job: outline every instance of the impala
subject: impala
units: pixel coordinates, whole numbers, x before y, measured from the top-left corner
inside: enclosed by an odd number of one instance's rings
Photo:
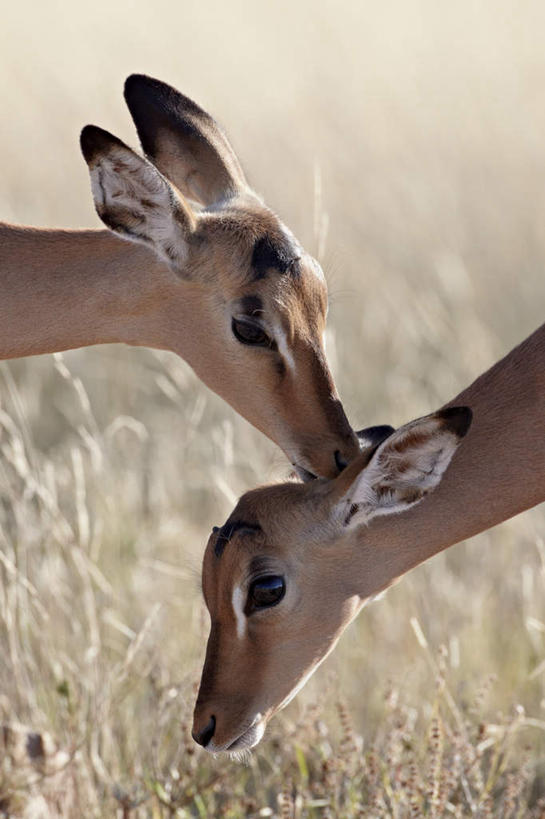
[[[203,566],[203,589],[212,624],[194,718],[193,737],[209,751],[241,751],[257,745],[271,716],[289,702],[334,647],[341,634],[366,603],[410,569],[443,549],[545,500],[545,325],[478,379],[445,408],[393,431],[370,431],[368,445],[348,468],[335,479],[283,484],[257,489],[244,495],[223,527],[213,530],[206,549]]]
[[[147,159],[104,130],[88,125],[81,134],[81,147],[89,167],[96,210],[110,231],[46,230],[0,224],[0,358],[9,358],[112,342],[171,350],[186,360],[198,375],[215,392],[282,448],[302,476],[334,476],[359,453],[358,441],[347,420],[326,361],[323,340],[327,308],[327,286],[320,266],[301,246],[289,230],[249,187],[234,151],[216,122],[192,101],[161,81],[135,74],[126,80],[125,97]]]

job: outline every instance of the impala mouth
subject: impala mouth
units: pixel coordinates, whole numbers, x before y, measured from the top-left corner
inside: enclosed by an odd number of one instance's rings
[[[232,742],[217,743],[214,737],[202,747],[211,755],[228,754],[238,761],[245,759],[249,751],[259,743],[265,733],[266,722],[261,713],[257,713],[253,719]]]
[[[229,753],[237,753],[243,751],[250,750],[258,744],[262,738],[265,731],[265,723],[259,714],[250,727],[228,746],[225,750]]]
[[[297,464],[292,464],[299,478],[304,482],[308,482],[316,479],[318,477],[314,473]]]
[[[263,718],[261,713],[258,713],[247,727],[232,742],[221,745],[216,745],[213,738],[205,747],[205,750],[213,754],[226,753],[232,755],[236,758],[244,758],[245,754],[258,744],[264,735],[266,722]]]
[[[265,724],[262,722],[258,722],[246,731],[237,739],[228,746],[227,751],[229,753],[237,753],[240,751],[248,751],[256,746],[260,742],[262,737],[265,732]]]

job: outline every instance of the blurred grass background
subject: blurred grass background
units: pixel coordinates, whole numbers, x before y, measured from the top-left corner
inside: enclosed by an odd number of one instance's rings
[[[507,756],[481,803],[462,789],[451,793],[444,815],[529,815],[545,792],[545,558],[543,509],[534,510],[438,557],[414,572],[359,617],[329,660],[256,750],[248,769],[226,760],[212,761],[191,745],[188,732],[192,700],[203,657],[207,620],[199,589],[200,558],[212,524],[222,523],[241,491],[284,474],[286,466],[274,448],[204,387],[178,358],[154,351],[104,347],[0,365],[0,702],[7,718],[50,732],[74,755],[55,815],[328,816],[419,815],[410,801],[411,766],[433,754],[433,720],[444,719],[445,742],[456,743],[447,726],[454,710],[437,693],[437,656],[484,765],[480,724],[494,725],[491,736],[512,736],[498,724],[517,725],[511,756],[526,788],[510,812]],[[18,223],[70,227],[98,226],[77,134],[87,121],[106,127],[133,145],[137,141],[121,97],[124,78],[133,71],[156,75],[195,99],[224,125],[254,186],[323,264],[331,288],[328,353],[350,419],[356,428],[376,423],[400,424],[441,405],[542,322],[545,293],[545,6],[537,1],[436,3],[431,0],[252,2],[43,2],[4,5],[0,30],[1,172],[0,219]],[[399,725],[392,716],[392,690],[400,692],[409,733],[408,781],[372,796],[372,748],[390,771],[388,744]],[[32,786],[12,761],[0,779],[0,796],[16,811],[50,798],[47,777]],[[366,760],[365,787],[349,796],[339,771],[353,730],[353,759]],[[419,810],[440,814],[412,781]],[[488,690],[485,716],[471,705],[479,693]],[[168,808],[176,787],[184,794]]]

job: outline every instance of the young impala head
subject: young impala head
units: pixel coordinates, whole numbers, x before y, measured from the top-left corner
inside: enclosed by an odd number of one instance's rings
[[[212,533],[203,559],[203,589],[212,624],[194,717],[193,737],[210,752],[247,750],[259,742],[269,718],[291,700],[335,645],[342,631],[360,610],[364,602],[384,589],[392,579],[386,567],[368,564],[360,542],[366,535],[355,531],[377,516],[399,513],[416,504],[437,486],[472,419],[469,408],[449,408],[405,425],[382,440],[371,433],[369,443],[357,459],[336,479],[284,484],[257,489],[244,495],[225,524]]]
[[[203,381],[282,448],[304,478],[306,472],[327,477],[335,476],[359,451],[357,440],[347,420],[326,361],[323,340],[327,308],[327,288],[321,268],[263,201],[250,189],[234,151],[216,122],[192,101],[164,83],[137,74],[128,78],[124,93],[147,159],[137,154],[118,139],[95,125],[85,127],[81,136],[82,151],[89,166],[96,209],[104,224],[123,237],[149,246],[172,270],[168,289],[158,281],[156,298],[162,300],[159,332],[170,340],[164,345],[182,354]]]

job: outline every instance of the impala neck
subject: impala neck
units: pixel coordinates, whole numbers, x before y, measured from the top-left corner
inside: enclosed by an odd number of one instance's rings
[[[92,345],[114,342],[160,347],[169,346],[162,336],[161,315],[176,289],[184,286],[147,248],[119,239],[108,231],[70,231],[27,228],[0,224],[0,358],[10,358],[51,352]],[[190,298],[185,309],[181,299],[179,320],[181,325],[193,315]]]
[[[351,557],[347,562],[346,578],[358,576],[357,594],[364,600],[382,590],[407,571],[444,549],[499,523],[545,500],[545,324],[453,400],[448,405],[468,405],[473,411],[473,423],[438,488],[422,503],[405,513],[376,519],[369,527],[358,530],[350,542]]]

